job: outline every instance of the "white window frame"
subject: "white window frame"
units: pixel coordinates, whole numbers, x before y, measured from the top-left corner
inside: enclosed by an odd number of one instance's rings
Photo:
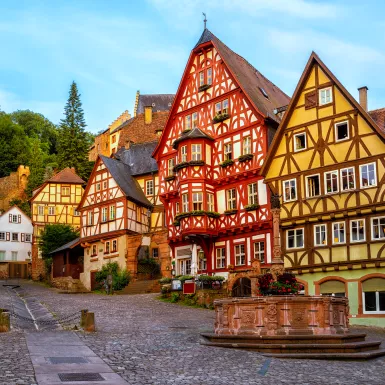
[[[332,88],[330,85],[329,87],[325,87],[318,90],[319,101],[319,105],[321,106],[326,105],[333,103],[333,95]],[[330,92],[330,100],[328,101],[326,101],[326,97],[325,96],[325,101],[323,104],[322,99],[322,92],[325,92],[329,90]]]
[[[18,223],[18,216],[16,215],[12,215],[12,219],[11,223]]]
[[[38,205],[38,215],[40,216],[44,216],[44,206],[40,205]]]
[[[365,308],[366,303],[365,302],[365,293],[366,292],[362,291],[362,303],[363,307],[362,308],[363,314],[385,314],[385,310],[378,310],[380,309],[379,298],[379,291],[377,291],[375,292],[376,296],[376,309],[379,309],[375,311],[366,311]]]
[[[153,179],[147,179],[145,183],[145,188],[146,196],[153,196],[154,194],[154,183]]]
[[[19,233],[11,233],[11,241],[14,242],[19,242]],[[14,237],[16,234],[16,239],[14,239]]]
[[[360,174],[360,187],[363,189],[375,187],[377,186],[377,177],[376,162],[373,162],[365,164],[359,166]],[[372,164],[374,168],[373,173],[374,171],[374,184],[369,184],[368,186],[364,186],[362,182],[363,182],[362,173],[362,169],[365,167],[369,168],[367,167],[371,166]],[[368,170],[367,172],[369,172]]]
[[[212,193],[207,193],[207,211],[209,211],[214,212],[215,210],[214,194]]]
[[[265,245],[265,241],[256,241],[258,242],[254,242],[254,247],[253,245],[254,251],[254,259],[258,259],[261,263],[265,263],[265,251],[266,253]]]
[[[109,220],[115,220],[116,218],[116,206],[114,205],[110,205],[109,208]]]
[[[306,197],[309,198],[315,198],[320,196],[321,194],[321,178],[320,174],[314,174],[306,176],[305,177],[305,181]],[[310,177],[311,178],[313,177],[318,177],[319,189],[319,193],[316,195],[311,195],[310,197],[309,191],[309,187],[308,182]]]
[[[258,186],[257,182],[253,182],[255,183],[248,184],[248,204],[251,205],[258,204]]]
[[[192,129],[197,128],[198,128],[199,124],[199,117],[198,112],[193,112],[191,116],[191,127]]]
[[[286,230],[286,249],[291,250],[304,248],[305,244],[305,239],[304,228],[298,228],[294,229]],[[293,231],[294,233],[294,247],[289,247],[289,232],[290,232]],[[297,233],[300,231],[302,231],[302,241],[303,245],[302,246],[298,246],[297,243]]]
[[[226,190],[226,204],[227,210],[236,210],[237,208],[237,193],[235,188],[230,189]]]
[[[200,71],[198,75],[199,77],[199,87],[203,86],[204,84],[205,86],[205,71],[203,70],[201,71]]]
[[[102,223],[104,223],[108,221],[108,207],[102,207],[101,220]]]
[[[175,158],[172,158],[168,159],[168,176],[173,176],[175,174],[174,170],[175,162]]]
[[[356,219],[350,221],[350,242],[352,243],[356,243],[365,242],[366,240],[366,227],[365,220],[363,219]],[[355,223],[356,222],[362,222],[363,224],[363,232],[364,238],[362,239],[357,240],[353,240],[353,223]],[[357,229],[359,228],[358,226]]]
[[[181,162],[187,162],[187,145],[185,145],[181,147]]]
[[[6,232],[0,232],[0,241],[5,241],[6,239]]]
[[[71,190],[70,186],[63,186],[62,188],[61,195],[64,196],[70,196],[71,192]],[[68,193],[65,192],[68,191]]]
[[[217,269],[221,269],[226,268],[226,248],[224,247],[220,247],[216,249],[216,267]],[[219,262],[221,263],[218,263]]]
[[[328,243],[327,238],[328,235],[327,230],[327,225],[325,224],[316,224],[318,225],[314,225],[313,229],[314,235],[314,246],[320,247],[324,247],[327,246]],[[322,235],[323,232],[325,236],[325,243],[317,243],[317,232],[319,229],[320,238]]]
[[[233,146],[232,142],[229,142],[224,144],[224,161],[228,160],[232,160],[233,158]]]
[[[282,182],[283,194],[284,202],[289,202],[296,201],[297,199],[297,182],[296,178],[288,180]],[[286,189],[285,185],[288,184],[289,184],[290,194],[290,199],[287,199],[286,193]],[[294,198],[291,198],[291,189],[294,188],[295,196]],[[293,182],[294,180],[294,187],[291,187],[291,182]]]
[[[325,172],[324,177],[324,182],[325,194],[334,194],[339,192],[339,174],[338,170],[332,170],[334,171]],[[337,189],[336,191],[327,191],[328,184],[327,177],[329,175],[336,175]],[[331,185],[332,188],[333,186],[332,179],[330,179]]]
[[[189,209],[189,200],[188,193],[183,193],[182,196],[182,212],[187,212],[191,211]]]
[[[338,122],[334,124],[335,136],[335,142],[342,142],[350,139],[350,132],[349,121],[347,120],[339,122]],[[338,126],[342,125],[346,124],[347,124],[347,136],[346,138],[338,139]]]
[[[191,130],[192,126],[192,118],[191,114],[185,116],[185,123],[184,130]]]
[[[94,218],[93,213],[94,212],[90,211],[88,213],[88,223],[86,224],[90,225],[88,226],[93,225],[93,220]]]
[[[25,236],[25,242],[31,242],[32,240],[32,234],[26,233]]]
[[[199,265],[199,270],[207,270],[207,259],[205,255],[203,250],[201,248],[197,253]],[[203,258],[201,258],[201,257],[203,253]]]
[[[246,248],[244,243],[242,243],[234,245],[234,249],[235,261],[236,266],[242,266],[246,265]],[[243,264],[242,262],[243,259]]]
[[[74,210],[74,216],[80,216],[81,213],[75,209]]]
[[[307,137],[306,132],[299,132],[301,133],[294,134],[294,152],[298,152],[303,151],[307,149]],[[304,136],[305,141],[305,145],[304,148],[297,148],[297,143],[296,138],[299,136]]]
[[[202,144],[192,144],[191,147],[191,160],[194,161],[198,161],[202,160]]]
[[[381,216],[383,217],[375,217],[371,218],[371,239],[375,241],[380,240],[385,240],[385,233],[384,231],[384,236],[382,237],[375,238],[374,235],[374,221],[378,221],[378,222],[377,226],[379,227],[381,226],[379,222],[382,220],[384,220],[385,222],[385,216]]]
[[[346,223],[345,221],[341,221],[339,222],[333,222],[332,225],[332,244],[335,245],[341,245],[346,243]],[[344,240],[343,241],[339,240],[342,238],[340,237],[341,231],[341,224],[343,224],[344,231],[343,232],[344,236]],[[338,241],[335,241],[335,226],[337,226],[338,236]]]
[[[192,262],[191,258],[184,258],[178,260],[178,274],[183,275],[190,275],[192,271],[191,264],[192,266]]]
[[[192,195],[192,197],[193,211],[198,211],[203,210],[203,192],[193,192]]]
[[[243,139],[242,154],[245,155],[252,154],[252,142],[250,134],[249,136],[244,137]]]
[[[48,206],[48,215],[55,215],[55,206]]]
[[[355,167],[348,167],[340,170],[340,191],[343,192],[348,191],[355,190],[356,186],[356,184]],[[347,177],[349,177],[349,170],[353,169],[353,177],[354,187],[346,189],[343,188],[343,172],[346,171],[348,172]]]
[[[206,71],[206,81],[207,85],[212,85],[213,75],[212,67],[208,67]]]

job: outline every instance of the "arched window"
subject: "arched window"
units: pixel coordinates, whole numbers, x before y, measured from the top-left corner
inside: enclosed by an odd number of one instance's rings
[[[250,297],[251,295],[251,282],[249,278],[244,277],[236,280],[233,286],[232,291],[232,296],[235,297]]]
[[[329,280],[320,284],[320,294],[323,295],[330,295],[338,297],[344,297],[346,296],[345,289],[345,283],[341,281],[337,280]]]
[[[363,314],[385,314],[385,278],[371,278],[362,282],[362,290]]]

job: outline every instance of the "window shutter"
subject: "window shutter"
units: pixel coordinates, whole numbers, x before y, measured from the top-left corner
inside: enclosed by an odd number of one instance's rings
[[[25,235],[23,232],[21,235],[21,242],[25,242]]]
[[[9,222],[12,223],[12,214],[9,214]]]
[[[21,223],[21,215],[18,215],[18,223]]]
[[[10,241],[10,234],[8,231],[6,234],[6,241]]]
[[[305,109],[309,109],[313,108],[317,106],[317,92],[315,91],[313,91],[306,94],[305,95]]]

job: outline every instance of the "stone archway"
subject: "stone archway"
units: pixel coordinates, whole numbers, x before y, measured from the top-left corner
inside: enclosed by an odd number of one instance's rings
[[[251,297],[251,291],[252,293],[251,284],[251,279],[247,277],[240,277],[233,283],[231,291],[232,293],[232,297]]]

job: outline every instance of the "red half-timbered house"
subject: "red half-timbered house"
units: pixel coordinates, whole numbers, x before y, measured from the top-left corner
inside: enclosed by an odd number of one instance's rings
[[[272,248],[272,229],[269,194],[259,173],[269,146],[279,122],[279,107],[289,104],[289,97],[266,78],[243,58],[231,50],[206,28],[192,51],[187,64],[166,125],[158,145],[153,154],[159,165],[160,199],[164,202],[169,242],[176,274],[196,274],[202,273],[227,275],[228,270],[246,270],[250,268],[252,259],[258,258],[265,267],[271,262]]]

